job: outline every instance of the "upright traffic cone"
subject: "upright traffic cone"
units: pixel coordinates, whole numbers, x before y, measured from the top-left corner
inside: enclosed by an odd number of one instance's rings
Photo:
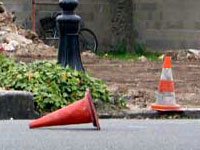
[[[94,105],[92,101],[92,98],[90,94],[89,89],[87,89],[85,95],[85,96],[83,99],[73,103],[67,106],[49,114],[45,116],[30,122],[29,127],[32,128],[36,128],[50,126],[67,125],[74,124],[91,123],[91,121],[96,128],[97,126],[97,130],[100,130],[100,127],[96,111]]]
[[[169,56],[165,56],[164,59],[163,67],[161,75],[161,78],[159,82],[158,92],[156,92],[156,103],[151,105],[151,109],[159,111],[177,111],[181,110],[181,109],[180,105],[177,105],[176,102],[174,88],[174,83],[172,74],[171,63],[171,57]]]

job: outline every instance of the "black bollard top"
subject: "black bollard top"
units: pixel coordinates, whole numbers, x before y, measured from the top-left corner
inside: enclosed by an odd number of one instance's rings
[[[78,4],[79,4],[78,0],[60,0],[59,3],[60,7],[62,8],[62,12],[60,16],[59,14],[56,19],[58,23],[59,23],[61,28],[60,29],[60,35],[69,34],[78,34],[78,32],[80,28],[80,23],[79,25],[81,18],[81,17],[75,14],[74,11]]]
[[[59,0],[59,4],[62,9],[64,10],[62,11],[69,12],[73,12],[77,6],[78,6],[79,2],[78,0]]]
[[[78,0],[59,0],[59,4],[62,10],[62,11],[61,15],[57,16],[56,20],[57,20],[59,31],[60,40],[58,56],[58,64],[60,64],[64,67],[69,66],[73,69],[80,71],[84,71],[84,69],[81,60],[80,54],[79,35],[80,23],[81,17],[75,14],[74,11],[78,4],[79,4]]]

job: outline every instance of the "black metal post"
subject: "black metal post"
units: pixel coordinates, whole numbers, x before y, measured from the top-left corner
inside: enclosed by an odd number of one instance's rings
[[[80,29],[80,20],[81,20],[80,16],[76,15],[74,12],[75,8],[77,7],[79,3],[78,0],[59,0],[59,4],[62,9],[62,13],[56,19],[58,24],[59,30],[60,41],[59,43],[58,62],[58,64],[60,64],[64,67],[68,66],[78,71],[84,71],[80,55],[80,49],[79,38],[78,33]]]

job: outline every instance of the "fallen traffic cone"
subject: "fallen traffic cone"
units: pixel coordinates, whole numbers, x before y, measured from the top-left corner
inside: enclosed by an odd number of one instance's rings
[[[36,128],[49,126],[66,125],[74,124],[91,123],[91,121],[96,128],[97,126],[97,130],[100,130],[100,126],[98,120],[97,114],[93,103],[92,100],[92,98],[90,94],[89,89],[87,89],[85,95],[85,96],[83,99],[73,103],[67,106],[49,114],[45,116],[30,122],[29,127],[32,128]]]
[[[172,75],[171,62],[171,57],[169,56],[165,56],[164,59],[163,67],[161,75],[161,80],[159,82],[158,92],[156,92],[156,103],[151,105],[151,109],[159,111],[177,111],[181,110],[181,109],[180,105],[177,105],[176,102],[174,88],[174,83]]]

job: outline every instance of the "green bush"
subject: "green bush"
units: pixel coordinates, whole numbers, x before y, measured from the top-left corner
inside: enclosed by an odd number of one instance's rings
[[[133,45],[133,50],[131,51],[128,47],[127,42],[125,40],[121,40],[123,41],[117,43],[113,50],[106,53],[99,53],[98,55],[102,57],[109,58],[119,59],[126,60],[132,59],[133,60],[137,60],[139,57],[144,56],[148,58],[146,59],[153,60],[159,60],[159,56],[163,55],[162,54],[162,53],[154,51],[147,50],[147,49],[145,45],[141,43],[136,40],[134,40]]]
[[[33,93],[35,102],[36,102],[37,110],[41,112],[53,111],[77,100],[82,99],[84,95],[86,88],[90,88],[94,103],[103,102],[108,103],[112,101],[112,99],[107,89],[105,84],[100,80],[91,77],[86,73],[84,73],[72,70],[68,67],[64,68],[59,65],[53,63],[48,61],[39,61],[30,64],[26,64],[21,62],[17,63],[13,60],[6,57],[0,54],[0,87],[3,87],[9,90],[11,89],[18,90],[24,90],[29,91]]]

